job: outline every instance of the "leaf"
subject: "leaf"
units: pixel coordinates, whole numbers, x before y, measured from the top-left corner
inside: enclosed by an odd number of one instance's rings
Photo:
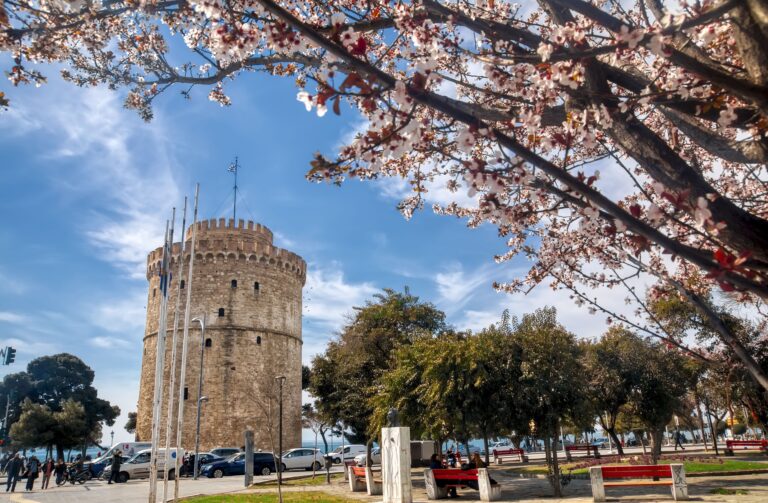
[[[340,116],[340,98],[338,95],[334,100],[332,109],[334,113],[338,116]]]

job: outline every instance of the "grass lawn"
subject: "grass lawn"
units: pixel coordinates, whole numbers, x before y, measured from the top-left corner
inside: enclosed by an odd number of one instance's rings
[[[318,473],[314,479],[310,477],[295,479],[286,479],[283,483],[284,486],[319,486],[326,485],[326,478],[325,473]],[[253,486],[259,488],[270,487],[277,487],[277,481],[265,483],[255,484]],[[330,482],[334,483],[343,479],[343,474],[337,474],[332,474]]]
[[[686,473],[719,472],[746,470],[768,469],[768,462],[764,461],[749,461],[735,460],[719,458],[720,459],[712,459],[711,462],[699,460],[693,461],[685,461],[684,464]],[[546,474],[547,469],[545,465],[533,465],[529,466],[522,466],[511,468],[510,472],[517,473]],[[581,463],[566,463],[560,465],[561,469],[564,474],[585,474],[589,472],[589,468],[575,468]],[[662,460],[658,464],[670,464],[680,462],[675,460]],[[627,463],[609,463],[605,466],[629,465]]]
[[[266,494],[238,494],[206,496],[200,496],[182,500],[186,503],[276,503],[278,500],[277,492]],[[317,491],[311,492],[283,492],[283,501],[290,503],[308,502],[317,503],[359,503],[359,500],[350,499],[331,495]]]

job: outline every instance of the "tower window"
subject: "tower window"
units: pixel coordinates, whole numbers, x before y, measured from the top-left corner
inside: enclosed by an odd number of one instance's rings
[[[185,287],[185,280],[181,280],[180,283],[180,289],[184,289]]]
[[[238,280],[235,279],[231,280],[231,288],[237,288],[237,281]]]
[[[156,297],[157,289],[155,288],[153,288],[153,295],[152,293],[153,298]]]
[[[185,387],[184,390],[183,394],[183,398],[184,400],[188,400],[189,396],[189,392],[188,387]]]
[[[261,345],[261,336],[257,336],[256,341],[257,345]]]
[[[220,317],[224,317],[225,315],[225,309],[223,308],[219,308],[218,311],[218,316]]]
[[[212,346],[212,339],[210,338],[206,338],[205,343],[205,347],[209,348],[210,347]]]
[[[260,285],[259,282],[254,282],[254,289],[255,293],[259,293],[260,289]]]

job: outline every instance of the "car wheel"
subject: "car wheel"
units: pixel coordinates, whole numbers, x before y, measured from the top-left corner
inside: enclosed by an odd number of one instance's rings
[[[213,471],[213,477],[216,478],[222,478],[224,475],[224,473],[222,469],[218,468],[214,470]]]
[[[88,471],[86,472],[85,473],[85,480],[91,480],[93,476],[92,472]]]
[[[267,476],[271,474],[271,470],[270,467],[266,466],[264,466],[263,468],[262,466],[261,472],[260,472],[262,476]]]
[[[285,464],[281,464],[281,472],[284,473],[287,471],[287,468]]]
[[[339,458],[334,458],[333,461],[336,465],[337,464],[341,463],[341,459]]]
[[[172,469],[168,471],[168,480],[174,480],[175,478],[175,469]]]
[[[124,483],[125,483],[128,481],[130,477],[128,473],[126,472],[121,472],[118,476],[118,478],[119,482]]]
[[[315,469],[313,470],[318,471],[322,469],[322,466],[320,462],[316,461],[315,461],[313,465],[310,469]]]

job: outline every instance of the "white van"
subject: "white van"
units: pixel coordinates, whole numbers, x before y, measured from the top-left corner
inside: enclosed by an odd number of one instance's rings
[[[120,466],[120,471],[119,480],[123,482],[134,479],[150,478],[150,469],[151,449],[146,449],[141,451]],[[184,455],[184,449],[169,448],[170,454],[170,458],[166,467],[166,449],[162,448],[157,451],[158,460],[157,458],[158,477],[162,478],[164,469],[169,480],[175,478],[175,460],[178,456],[180,460]],[[112,468],[108,466],[105,470],[103,477],[106,479],[110,477]]]
[[[343,456],[342,453],[342,448],[341,446],[337,448],[328,455],[332,457],[333,463],[342,463],[342,456],[344,461],[353,461],[357,455],[367,453],[367,449],[365,445],[359,444],[350,444],[343,447]]]

